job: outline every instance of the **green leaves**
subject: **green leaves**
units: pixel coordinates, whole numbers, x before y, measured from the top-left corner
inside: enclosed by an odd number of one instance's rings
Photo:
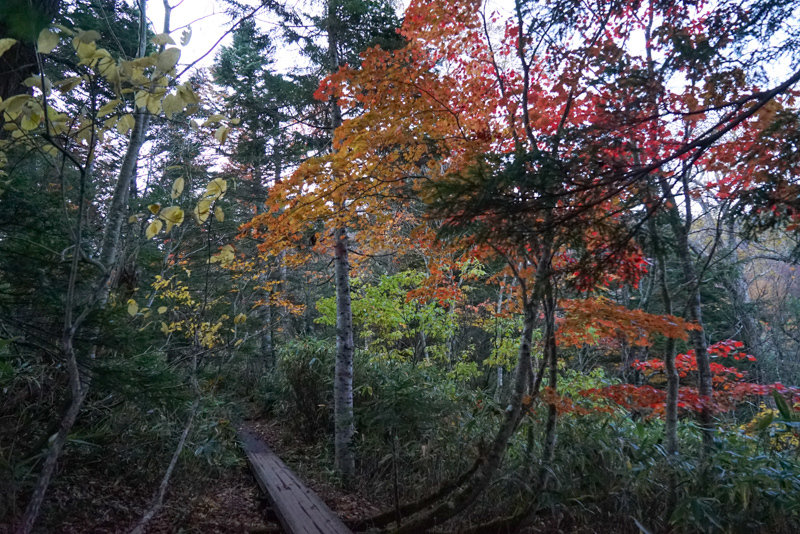
[[[773,389],[772,394],[776,407],[784,422],[790,423],[796,421],[800,421],[800,417],[797,416],[784,397],[777,391]]]

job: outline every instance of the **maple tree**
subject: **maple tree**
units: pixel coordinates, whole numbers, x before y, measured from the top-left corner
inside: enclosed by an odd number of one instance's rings
[[[798,72],[766,92],[742,81],[743,70],[729,69],[724,59],[732,47],[730,34],[751,32],[747,18],[721,9],[704,11],[689,5],[666,6],[650,3],[632,5],[598,4],[590,10],[569,5],[552,7],[518,2],[501,40],[494,43],[490,29],[499,17],[485,12],[479,2],[443,1],[409,6],[402,31],[409,44],[397,51],[371,50],[359,68],[342,69],[322,86],[320,98],[337,98],[343,105],[365,110],[336,130],[337,151],[301,177],[304,182],[331,169],[336,176],[314,190],[319,203],[347,198],[353,210],[367,210],[371,200],[402,197],[409,189],[422,196],[443,223],[443,234],[473,245],[478,255],[492,253],[508,259],[509,270],[517,279],[526,318],[513,405],[519,407],[528,373],[530,336],[540,300],[546,313],[546,350],[552,387],[556,382],[555,285],[580,291],[592,290],[597,283],[637,282],[646,262],[631,239],[634,231],[622,221],[644,205],[643,221],[665,208],[683,252],[681,256],[687,285],[692,287],[691,334],[697,356],[701,399],[710,396],[713,379],[700,308],[698,276],[690,259],[686,225],[691,225],[692,175],[712,169],[734,145],[737,137],[762,128],[770,106],[800,78]],[[471,489],[447,512],[440,508],[405,529],[425,528],[465,506],[476,495]],[[637,30],[647,37],[644,57],[630,50],[624,39]],[[681,222],[674,187],[681,187],[688,218]],[[500,457],[509,436],[500,431],[492,458]],[[685,75],[691,82],[667,90],[669,79]],[[491,476],[494,461],[488,461],[479,474]],[[520,412],[512,412],[506,429],[513,429]],[[710,55],[708,61],[697,61],[702,49]],[[703,421],[708,427],[710,412],[702,409]],[[724,33],[717,33],[723,23],[732,25]],[[606,321],[619,326],[619,314]],[[554,429],[555,411],[547,425]]]

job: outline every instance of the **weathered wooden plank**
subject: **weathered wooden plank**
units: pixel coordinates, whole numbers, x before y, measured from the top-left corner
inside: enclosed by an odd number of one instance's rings
[[[312,490],[305,486],[289,468],[269,448],[265,443],[248,430],[240,430],[240,439],[257,482],[269,499],[279,520],[288,534],[353,534]]]

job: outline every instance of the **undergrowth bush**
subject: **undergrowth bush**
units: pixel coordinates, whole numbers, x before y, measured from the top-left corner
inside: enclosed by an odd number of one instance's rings
[[[679,424],[681,452],[671,459],[663,446],[664,422],[637,418],[619,409],[610,413],[589,410],[589,415],[566,412],[559,417],[557,451],[552,465],[541,464],[547,406],[539,403],[525,416],[510,445],[503,465],[490,488],[462,520],[473,525],[525,509],[533,501],[536,506],[534,527],[561,532],[633,533],[645,532],[706,533],[800,533],[800,463],[797,450],[776,447],[773,440],[747,435],[730,422],[721,421],[713,453],[704,452],[700,429],[688,419]],[[482,452],[498,427],[505,410],[489,393],[460,381],[435,366],[379,358],[357,350],[354,366],[357,465],[360,490],[385,508],[391,507],[396,494],[404,503],[415,500],[465,471]],[[327,341],[304,339],[288,343],[280,349],[277,368],[264,379],[261,392],[268,408],[314,449],[305,448],[305,458],[316,455],[317,474],[334,478],[332,469],[332,399],[335,346]],[[600,370],[583,375],[564,368],[558,388],[567,395],[589,388],[611,384],[615,381]],[[541,468],[550,472],[553,480],[547,491],[539,491],[537,482]],[[592,401],[576,395],[576,403],[587,409]]]
[[[73,514],[105,516],[110,508],[121,514],[119,521],[133,520],[152,497],[167,467],[189,415],[193,399],[185,369],[171,365],[164,354],[149,353],[133,357],[108,356],[93,363],[93,389],[70,435],[52,487],[55,497],[46,502],[42,525],[54,528]],[[31,376],[35,375],[46,392],[58,375],[52,368],[29,363],[10,369],[4,385],[17,397],[16,412],[27,415],[15,425],[4,425],[0,432],[0,457],[2,461],[0,523],[19,514],[35,481],[35,475],[65,400],[58,396],[31,396],[20,393],[30,390]],[[238,417],[233,404],[223,396],[216,394],[212,385],[215,376],[200,372],[199,379],[201,395],[198,409],[172,483],[187,487],[200,487],[208,480],[241,461],[236,451],[235,426],[230,422]],[[120,508],[119,500],[128,502]]]

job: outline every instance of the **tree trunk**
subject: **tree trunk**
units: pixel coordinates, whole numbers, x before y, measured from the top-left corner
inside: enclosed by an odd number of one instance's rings
[[[734,221],[731,217],[726,228],[727,238],[725,259],[729,266],[729,275],[723,279],[723,283],[730,295],[735,316],[741,328],[741,336],[748,353],[756,357],[756,376],[758,382],[763,383],[764,379],[761,367],[761,334],[759,324],[750,307],[750,300],[747,283],[739,269],[736,253],[738,246],[736,239]]]
[[[73,319],[75,277],[77,277],[82,237],[82,207],[79,211],[70,287],[68,291],[62,347],[69,370],[72,400],[59,425],[59,430],[48,451],[44,465],[39,475],[21,524],[17,530],[17,534],[29,534],[38,517],[57,462],[67,441],[67,437],[78,416],[89,391],[89,378],[80,373],[73,345],[75,337],[91,309],[104,309],[110,296],[112,275],[117,259],[123,221],[128,206],[130,183],[135,173],[140,150],[144,142],[150,118],[145,109],[137,113],[135,122],[113,194],[107,217],[101,245],[99,263],[105,268],[105,272],[99,275],[95,283],[92,297],[79,316]],[[92,161],[87,161],[82,171],[82,189],[79,207],[84,205],[83,192],[86,183],[91,177]],[[146,29],[145,0],[140,0],[140,26]],[[146,41],[140,40],[139,58],[144,56]],[[169,27],[169,9],[165,15],[165,33]],[[92,347],[88,358],[93,359],[96,349]],[[97,337],[96,330],[91,337]]]
[[[702,313],[699,277],[692,256],[689,240],[689,233],[692,223],[690,206],[686,206],[687,216],[685,221],[681,221],[680,216],[675,198],[666,179],[662,175],[659,179],[662,193],[668,202],[667,215],[675,237],[675,247],[683,272],[684,286],[689,293],[687,304],[690,320],[696,325],[696,329],[691,331],[690,338],[696,357],[698,372],[698,392],[703,403],[700,415],[700,423],[703,430],[703,439],[706,446],[711,446],[713,438],[713,424],[711,406],[713,392],[707,341],[705,335]]]
[[[668,454],[673,455],[677,454],[679,445],[677,434],[679,382],[680,378],[675,366],[676,348],[674,338],[667,338],[664,354],[666,376],[667,380],[665,415],[665,446]],[[656,225],[655,214],[651,214],[648,220],[648,224],[657,264],[657,274],[664,310],[664,314],[673,315],[673,308],[672,299],[667,280],[666,269],[666,255]]]
[[[24,18],[26,23],[33,19],[37,31],[45,27],[59,13],[61,0],[37,0],[23,1],[19,1],[4,6],[4,12],[0,20],[0,38],[13,38],[19,41],[0,57],[0,100],[5,100],[13,96],[26,93],[31,90],[21,82],[39,71],[34,43],[38,35],[21,35],[16,32],[16,28],[12,26],[14,22],[14,17]]]
[[[335,366],[334,395],[335,445],[335,466],[346,485],[351,482],[355,470],[352,440],[355,433],[353,415],[353,363],[354,349],[353,326],[349,277],[348,241],[345,228],[338,228],[335,234],[336,240],[334,252],[337,313],[337,350]]]
[[[495,401],[499,402],[502,397],[504,370],[501,364],[496,366],[496,376]],[[506,280],[506,275],[503,276],[503,284],[500,288],[496,310],[496,316],[499,316],[502,310],[503,302],[503,286]],[[502,336],[499,341],[502,342]],[[496,337],[496,344],[497,342],[497,335]]]
[[[335,282],[337,309],[337,348],[334,385],[335,466],[346,486],[351,482],[355,469],[355,461],[352,446],[352,440],[355,432],[353,414],[353,368],[354,340],[349,277],[348,239],[345,227],[340,225],[334,232],[335,239],[334,248]],[[339,69],[338,47],[340,22],[336,14],[334,0],[328,0],[328,15],[327,34],[330,69],[332,73]],[[335,97],[330,96],[331,136],[342,123],[341,111]]]
[[[268,302],[265,308],[264,320],[265,328],[265,332],[262,341],[262,350],[264,362],[264,367],[267,369],[273,369],[275,366],[275,359],[272,323],[273,323],[272,314],[273,309],[272,302],[272,292],[270,291],[267,296]]]
[[[556,303],[552,288],[549,283],[543,305],[545,316],[546,325],[545,340],[545,352],[544,357],[548,363],[548,387],[552,389],[552,394],[557,393],[557,382],[558,378],[555,311]],[[557,407],[555,403],[550,403],[548,407],[548,414],[545,432],[544,447],[539,477],[540,489],[547,490],[551,479],[550,466],[554,458],[557,436]]]
[[[28,504],[21,523],[16,530],[17,534],[30,534],[38,517],[50,482],[54,473],[57,462],[66,443],[69,433],[79,414],[89,389],[88,384],[81,386],[79,377],[71,377],[70,381],[79,380],[79,384],[77,388],[73,385],[72,399],[61,419],[57,433],[48,450],[44,464],[36,482],[31,499]]]

